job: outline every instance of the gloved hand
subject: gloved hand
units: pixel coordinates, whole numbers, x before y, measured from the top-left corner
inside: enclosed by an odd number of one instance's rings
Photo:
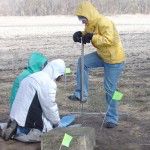
[[[84,35],[82,39],[83,40],[83,44],[90,43],[91,39],[92,41],[93,33],[88,33]]]
[[[81,43],[82,32],[80,31],[78,31],[74,33],[73,36],[73,40],[74,42],[78,42]]]
[[[58,127],[58,128],[62,128],[65,127],[60,121]]]
[[[65,126],[60,122],[57,124],[53,124],[53,128],[63,128]]]

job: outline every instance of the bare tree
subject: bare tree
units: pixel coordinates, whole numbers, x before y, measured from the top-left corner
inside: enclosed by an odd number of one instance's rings
[[[77,6],[82,0],[0,0],[0,15],[46,15],[59,14],[63,14],[67,15],[70,14],[70,15],[75,13],[75,10]],[[146,14],[150,13],[150,0],[89,0],[87,1],[91,1],[97,8],[101,13],[106,14],[115,14],[134,13],[146,13]]]

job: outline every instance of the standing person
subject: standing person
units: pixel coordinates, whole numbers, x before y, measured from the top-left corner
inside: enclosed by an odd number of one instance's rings
[[[33,52],[30,56],[28,62],[28,66],[18,75],[13,83],[10,96],[9,100],[10,110],[11,108],[13,103],[16,96],[16,94],[20,85],[21,81],[26,77],[31,74],[42,70],[47,63],[48,60],[47,59],[42,53],[38,52]]]
[[[112,128],[118,125],[118,104],[117,102],[112,100],[112,97],[114,93],[117,88],[117,84],[122,71],[124,66],[125,56],[122,44],[119,35],[113,22],[104,16],[100,14],[97,10],[91,3],[86,1],[87,2],[82,2],[77,9],[76,14],[83,24],[85,24],[85,29],[83,32],[79,31],[74,33],[73,38],[74,42],[79,42],[79,43],[83,42],[83,44],[89,43],[91,42],[93,46],[98,50],[94,52],[84,56],[84,82],[83,101],[86,101],[88,96],[88,77],[89,69],[93,68],[102,67],[104,68],[104,87],[106,95],[106,100],[109,108],[106,115],[105,123],[105,127],[108,128]],[[81,67],[81,58],[79,58],[78,62],[76,79],[77,83],[74,94],[67,97],[71,100],[76,101],[81,101],[80,94],[81,96],[81,83],[80,78],[81,74],[80,69],[81,71],[80,65]]]
[[[22,81],[19,88],[13,104],[12,107],[10,114],[10,120],[8,124],[6,129],[4,130],[2,135],[3,139],[8,140],[14,135],[16,134],[17,127],[23,131],[27,134],[34,135],[30,133],[39,133],[46,132],[50,130],[54,127],[58,126],[60,122],[60,118],[58,109],[57,104],[55,101],[57,86],[55,82],[55,81],[59,81],[64,74],[65,72],[65,65],[64,61],[60,59],[56,59],[48,63],[42,71],[30,75],[24,79]]]

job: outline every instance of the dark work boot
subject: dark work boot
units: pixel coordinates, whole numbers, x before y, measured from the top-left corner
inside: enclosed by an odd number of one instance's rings
[[[80,101],[80,99],[74,95],[71,95],[67,97],[72,101]]]
[[[104,125],[105,128],[114,128],[118,125],[117,124],[110,122],[106,122]]]
[[[2,138],[7,141],[15,135],[17,128],[17,123],[14,119],[13,121],[9,120],[9,121],[6,128],[4,130],[3,128],[2,134]]]
[[[70,99],[72,101],[78,101],[82,103],[84,103],[88,100],[86,99],[82,100],[75,96],[76,95],[71,95],[67,97],[69,98],[67,99]]]

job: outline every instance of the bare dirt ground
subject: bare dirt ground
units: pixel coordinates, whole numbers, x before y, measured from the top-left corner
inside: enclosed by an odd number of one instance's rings
[[[89,126],[95,128],[96,134],[96,146],[95,150],[150,150],[150,32],[136,33],[133,32],[129,33],[120,33],[127,57],[126,66],[119,84],[119,89],[124,95],[124,99],[120,103],[119,109],[121,114],[120,117],[119,126],[114,129],[107,129],[103,128],[100,132],[100,128],[103,118],[101,112],[105,112],[105,103],[103,87],[103,69],[93,70],[90,72],[89,97],[88,102],[84,104],[83,112],[95,112],[101,114],[89,115],[84,114],[78,117],[76,123],[80,123],[84,126]],[[10,37],[0,39],[0,121],[6,121],[9,113],[8,102],[8,98],[12,82],[17,74],[25,67],[28,56],[31,52],[37,50],[45,54],[50,60],[56,58],[63,58],[74,73],[67,77],[66,85],[64,82],[58,85],[57,100],[61,114],[72,112],[80,112],[82,104],[70,102],[66,97],[73,92],[75,81],[75,75],[74,77],[76,63],[80,54],[81,44],[73,44],[71,34],[66,35],[49,35],[41,36],[41,35]],[[31,150],[40,150],[40,144],[25,144],[15,141],[10,141],[6,142],[0,139],[0,150],[22,150],[26,149]],[[91,45],[85,45],[85,54],[94,51]]]

